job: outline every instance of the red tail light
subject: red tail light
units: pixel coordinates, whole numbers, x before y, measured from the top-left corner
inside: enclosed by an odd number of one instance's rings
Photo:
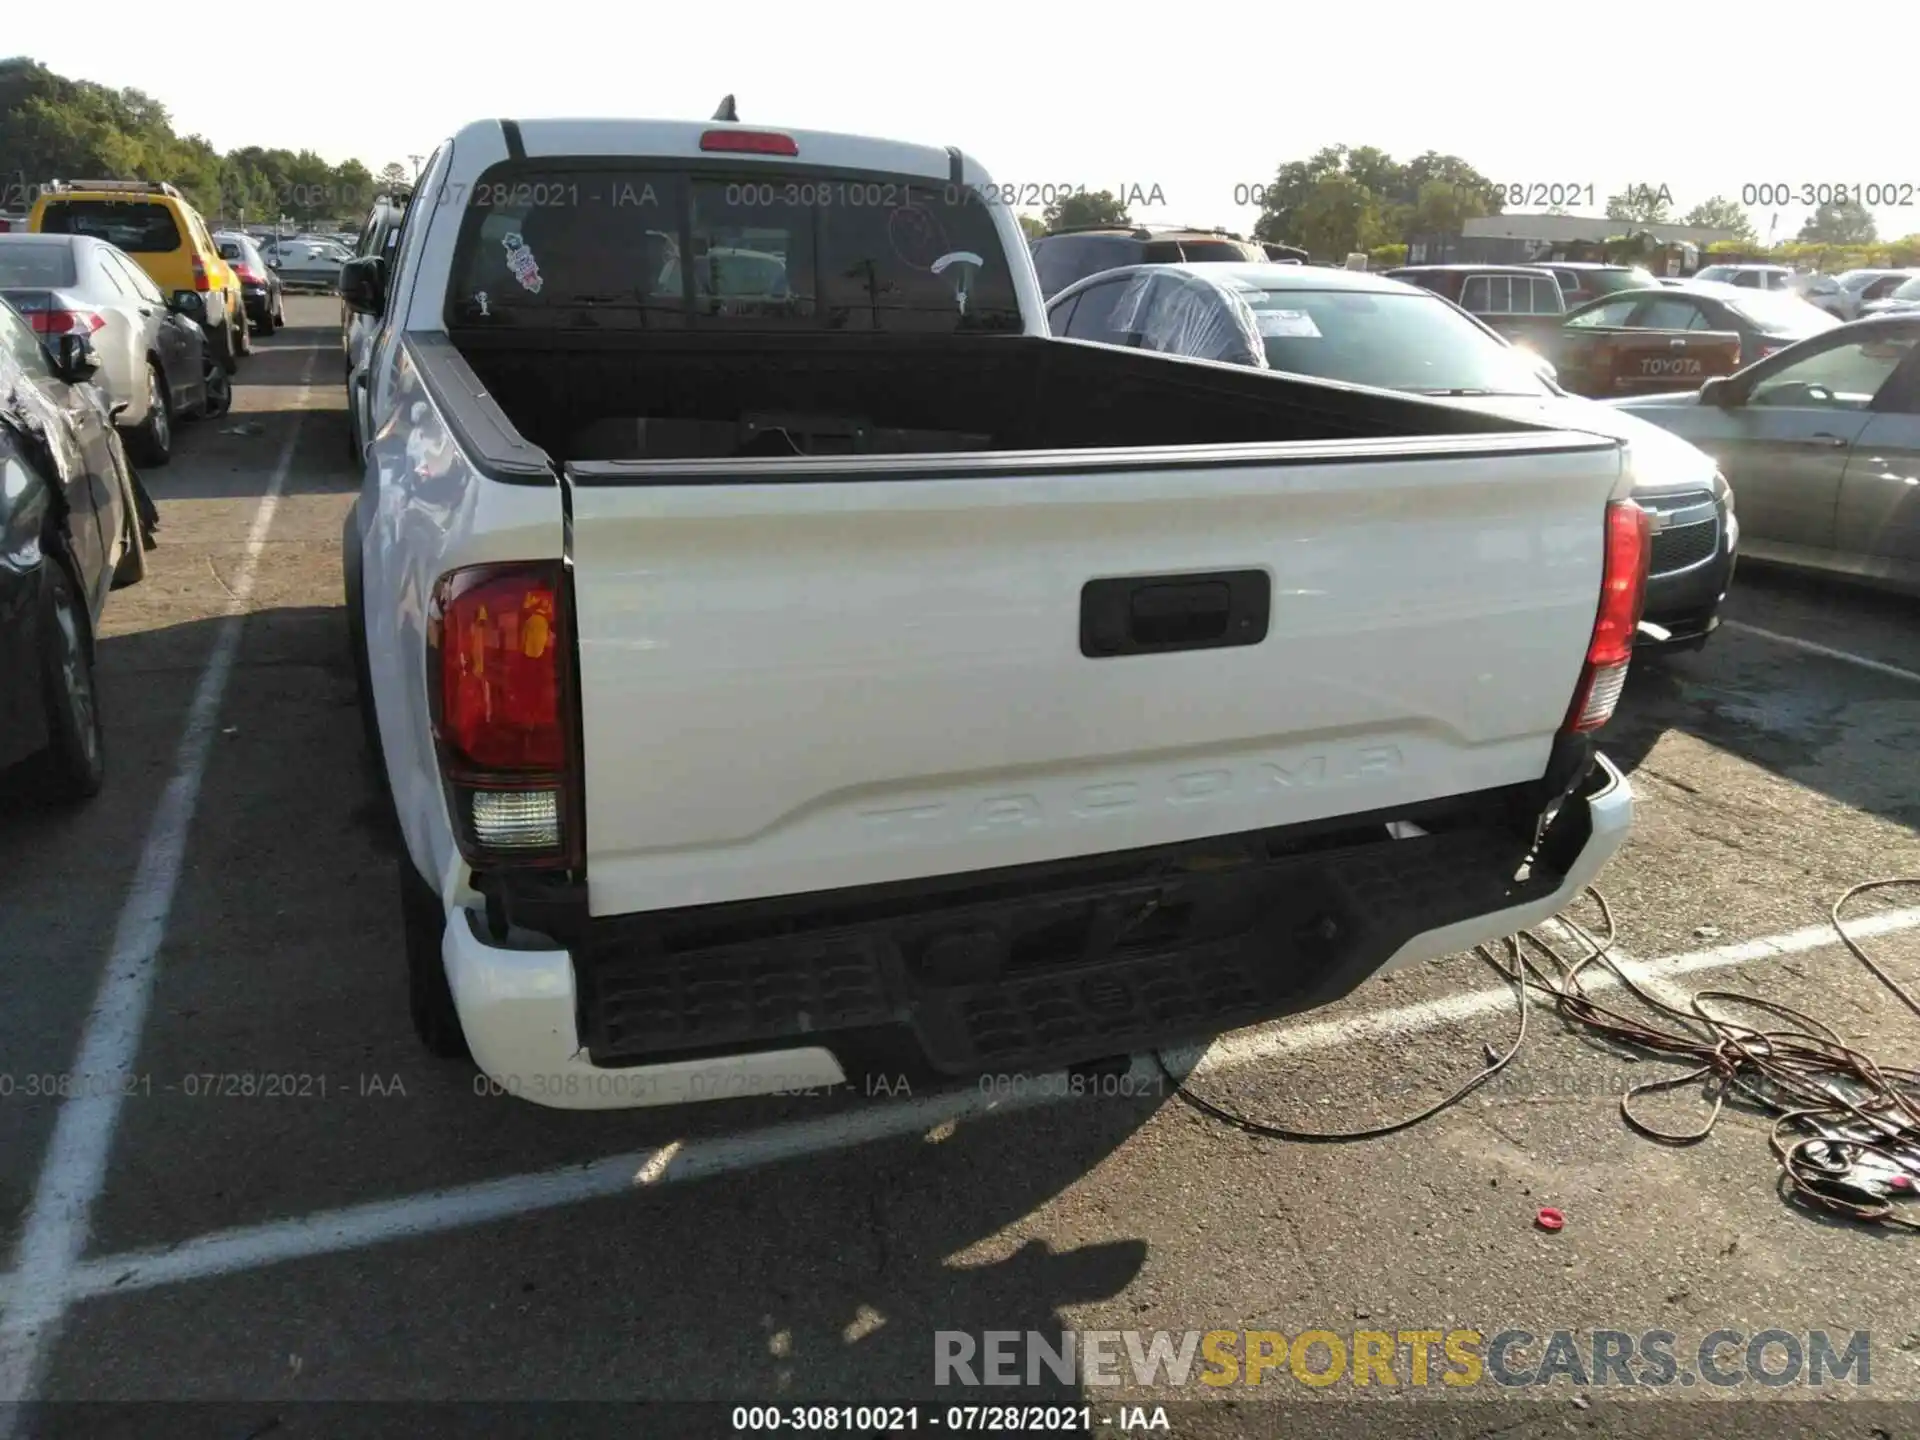
[[[436,584],[428,624],[430,698],[439,759],[462,852],[475,868],[572,866],[579,862],[581,829],[574,741],[573,682],[565,607],[565,576],[559,562],[478,566],[449,573]]]
[[[702,151],[723,151],[798,157],[797,144],[790,136],[773,132],[730,130],[711,130],[703,133],[701,140]]]
[[[192,271],[194,282],[194,290],[201,292],[209,291],[211,287],[203,260],[196,254],[191,260]]]
[[[27,318],[32,329],[37,333],[48,335],[75,333],[96,333],[106,325],[105,317],[97,312],[86,310],[43,310],[28,313]]]
[[[1624,685],[1641,616],[1651,548],[1651,516],[1632,501],[1611,502],[1607,510],[1601,595],[1584,667],[1563,729],[1576,733],[1596,730],[1610,719]]]
[[[232,266],[236,274],[243,284],[254,285],[264,284],[262,277],[248,265],[244,263],[239,263]]]

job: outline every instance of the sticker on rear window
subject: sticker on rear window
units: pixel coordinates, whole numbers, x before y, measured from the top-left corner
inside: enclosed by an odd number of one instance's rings
[[[1321,334],[1308,312],[1294,310],[1265,310],[1255,312],[1259,330],[1263,336],[1276,337],[1321,338]]]
[[[507,265],[517,283],[530,293],[537,294],[543,289],[543,283],[534,254],[519,232],[511,232],[503,237],[503,246],[506,252]]]
[[[968,251],[954,251],[941,256],[933,262],[930,268],[933,274],[941,275],[952,265],[971,266],[977,272],[985,263],[981,255]],[[967,312],[968,301],[969,271],[962,267],[958,274],[955,290],[955,299],[958,313],[964,316]]]

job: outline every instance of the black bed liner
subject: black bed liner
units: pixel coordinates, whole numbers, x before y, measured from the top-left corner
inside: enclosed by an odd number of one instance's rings
[[[791,433],[802,454],[992,461],[997,455],[1189,449],[1185,463],[1210,463],[1206,449],[1296,442],[1539,434],[1545,427],[1412,396],[1048,337],[835,335],[729,337],[637,337],[631,332],[410,333],[406,356],[470,459],[492,478],[515,483],[556,484],[556,462],[618,463],[603,437],[644,419],[664,438],[662,453],[633,455],[632,460],[760,458],[788,453],[771,432]],[[1566,442],[1579,449],[1613,443],[1594,436]]]

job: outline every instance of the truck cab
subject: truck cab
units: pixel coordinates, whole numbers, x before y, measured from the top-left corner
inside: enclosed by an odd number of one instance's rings
[[[1509,340],[1533,345],[1556,332],[1568,308],[1554,275],[1531,267],[1448,264],[1401,267],[1385,272],[1391,278],[1422,286],[1452,301]]]

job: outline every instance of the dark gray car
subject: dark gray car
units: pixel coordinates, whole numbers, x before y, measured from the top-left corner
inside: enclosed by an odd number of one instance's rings
[[[1920,594],[1920,313],[1892,313],[1850,322],[1797,344],[1691,393],[1613,401],[1613,406],[1659,425],[1715,456],[1734,489],[1742,520],[1744,550],[1757,558],[1833,573]]]

